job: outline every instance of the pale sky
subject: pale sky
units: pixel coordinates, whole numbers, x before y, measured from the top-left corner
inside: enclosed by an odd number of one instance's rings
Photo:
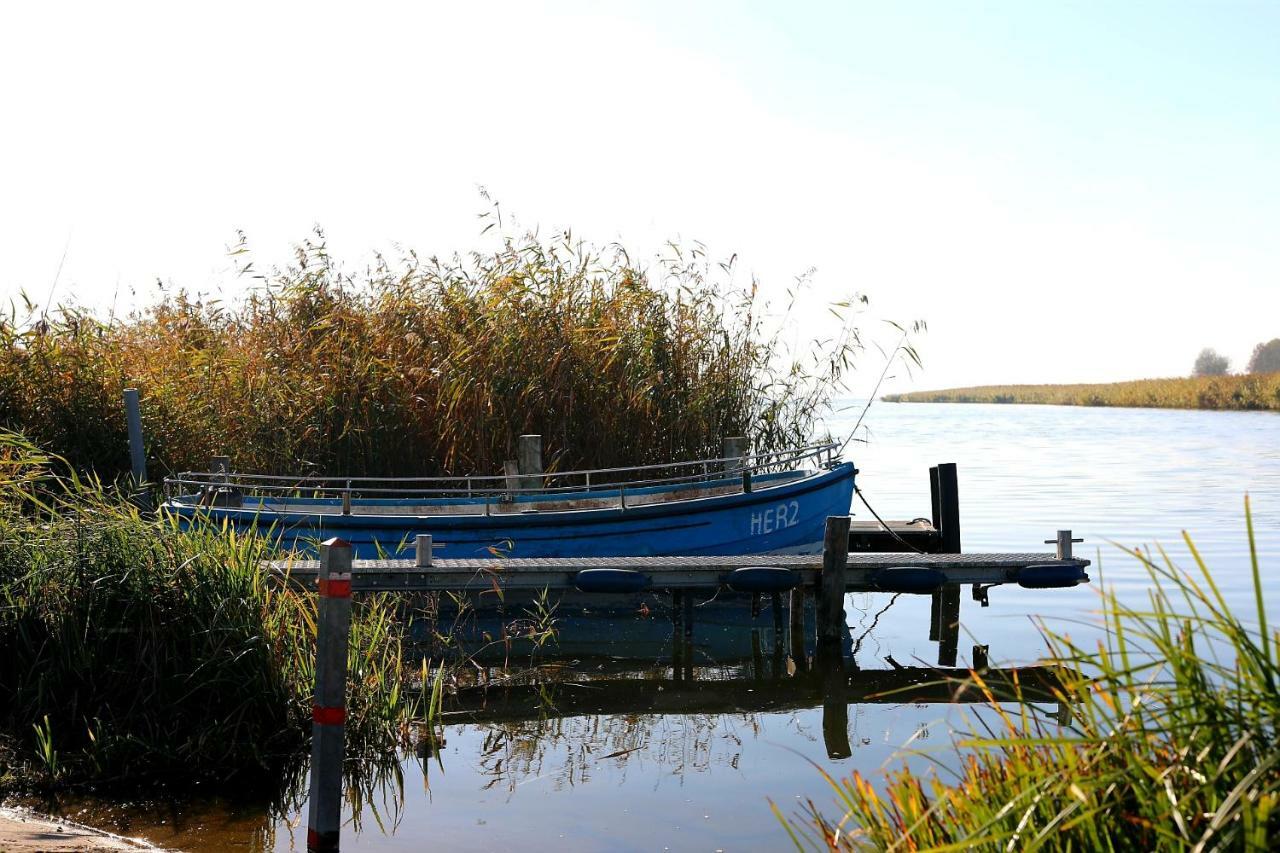
[[[316,222],[326,227],[333,251],[355,267],[396,244],[439,255],[479,245],[480,185],[523,222],[650,250],[669,238],[700,239],[717,255],[733,254],[778,298],[795,275],[816,266],[812,301],[794,322],[796,336],[822,329],[821,303],[857,290],[871,296],[874,317],[928,320],[924,372],[889,383],[896,390],[994,382],[1099,381],[1187,373],[1199,348],[1213,345],[1241,368],[1255,342],[1280,336],[1280,3],[671,3],[223,4],[7,4],[0,14],[0,294],[123,307],[150,296],[155,279],[232,298],[243,285],[229,276],[225,247],[245,230],[261,264],[279,263]],[[880,367],[868,359],[853,390],[867,391]]]

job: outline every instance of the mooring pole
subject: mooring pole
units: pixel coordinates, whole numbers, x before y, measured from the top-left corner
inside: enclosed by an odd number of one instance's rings
[[[337,537],[321,543],[318,582],[319,601],[318,605],[312,740],[307,843],[308,853],[332,853],[339,850],[342,803],[342,770],[345,740],[345,696],[351,609],[352,547]]]
[[[432,566],[432,560],[433,538],[431,534],[417,534],[415,542],[415,563],[417,567],[424,568],[428,568]]]
[[[519,488],[528,490],[539,489],[543,487],[542,435],[538,434],[528,434],[517,437],[517,457],[518,471],[521,476]]]
[[[139,485],[147,481],[144,441],[140,410],[139,391],[135,388],[124,389],[123,397],[126,414],[131,467],[131,471],[135,484]]]
[[[847,679],[844,668],[843,651],[837,640],[820,641],[816,650],[815,665],[820,681],[823,701],[822,724],[824,744],[829,758],[835,760],[846,758],[852,754],[848,736],[848,716]]]
[[[807,657],[805,651],[805,587],[799,586],[792,589],[789,593],[789,605],[788,609],[789,625],[789,652],[797,671],[805,671],[807,667]]]
[[[953,463],[944,463],[930,468],[931,501],[934,527],[940,534],[939,553],[962,553],[959,515],[957,466]],[[954,666],[958,644],[958,629],[960,598],[960,586],[949,584],[931,595],[930,640],[940,642],[939,665]]]
[[[829,516],[826,520],[822,569],[817,588],[817,626],[818,641],[841,641],[847,634],[844,606],[850,523],[850,516]]]
[[[743,466],[744,460],[749,451],[749,439],[744,436],[724,437],[722,444],[722,471],[731,472]]]
[[[938,665],[944,667],[955,667],[957,659],[959,638],[960,585],[956,584],[945,584],[939,594],[940,598],[938,629],[939,652],[938,657]]]

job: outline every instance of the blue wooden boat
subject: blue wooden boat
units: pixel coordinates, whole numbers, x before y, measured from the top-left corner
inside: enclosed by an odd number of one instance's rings
[[[224,524],[269,535],[287,548],[313,553],[317,542],[335,535],[353,544],[357,559],[410,557],[417,534],[432,535],[434,556],[452,558],[498,556],[537,557],[820,553],[826,516],[849,513],[856,471],[851,463],[839,461],[836,445],[821,445],[790,451],[629,468],[461,478],[335,478],[240,474],[227,471],[187,472],[165,481],[165,508],[184,524]]]

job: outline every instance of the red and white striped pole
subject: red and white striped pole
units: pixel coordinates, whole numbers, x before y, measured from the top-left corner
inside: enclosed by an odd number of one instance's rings
[[[339,850],[342,803],[342,775],[345,735],[345,696],[351,609],[352,547],[340,538],[332,538],[320,544],[319,591],[313,708],[313,734],[311,760],[307,845],[308,853],[333,853]]]

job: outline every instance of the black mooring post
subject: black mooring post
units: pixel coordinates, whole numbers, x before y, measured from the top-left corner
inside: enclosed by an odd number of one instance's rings
[[[961,537],[959,517],[957,467],[955,463],[943,463],[930,468],[930,483],[933,523],[940,536],[938,553],[961,554]],[[960,587],[956,585],[948,585],[931,596],[930,640],[941,642],[939,665],[954,665],[958,631]]]
[[[941,544],[940,553],[961,554],[961,537],[958,501],[958,485],[957,466],[953,463],[945,463],[936,466],[937,494],[935,508],[934,523],[941,535]]]
[[[938,633],[939,648],[938,665],[942,667],[955,667],[957,660],[959,633],[960,586],[956,584],[946,584],[940,593]]]
[[[826,519],[822,570],[818,580],[816,592],[817,606],[816,622],[817,640],[822,641],[843,642],[849,640],[844,607],[850,524],[850,516],[830,516]]]

